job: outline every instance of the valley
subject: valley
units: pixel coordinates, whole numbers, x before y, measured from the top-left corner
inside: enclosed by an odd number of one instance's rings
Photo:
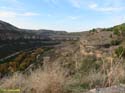
[[[9,27],[9,33],[13,33],[14,29],[19,36],[10,34],[3,34],[3,27],[1,32],[2,32],[0,42],[0,76],[1,80],[0,84],[0,88],[20,88],[22,93],[80,93],[96,93],[98,90],[105,93],[106,89],[112,90],[112,86],[114,89],[114,85],[116,85],[116,90],[119,93],[118,86],[124,90],[125,78],[125,62],[124,64],[125,58],[125,41],[124,37],[125,25],[121,24],[110,28],[101,28],[93,29],[89,31],[70,33],[65,31],[41,30],[37,31],[29,30],[22,30],[16,31],[18,30],[10,26],[12,30],[11,31]],[[8,33],[8,29],[4,28],[6,32],[4,33]],[[9,38],[6,38],[6,35],[9,35]],[[39,87],[40,84],[43,87]],[[112,93],[114,92],[109,92]]]
[[[125,0],[0,0],[0,93],[125,93],[125,11]]]

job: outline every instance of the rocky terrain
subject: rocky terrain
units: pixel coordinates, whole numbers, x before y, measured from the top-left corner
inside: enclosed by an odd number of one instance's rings
[[[31,41],[36,44],[40,45],[34,48],[24,51],[22,51],[18,54],[0,65],[0,71],[3,76],[1,74],[0,88],[6,88],[4,89],[15,88],[20,88],[22,93],[124,93],[125,91],[125,55],[125,37],[124,39],[125,33],[125,24],[120,25],[109,28],[101,28],[93,29],[89,31],[77,33],[68,33],[64,31],[60,32],[45,30],[40,30],[37,32],[33,31],[32,30],[30,34],[28,30],[21,33],[21,34],[28,33],[28,35],[35,33],[35,36],[44,34],[45,36],[49,36],[54,42],[53,46],[49,44],[51,40],[44,40],[44,43],[38,44],[41,42],[32,39],[27,41],[28,45],[29,45]],[[48,46],[42,47],[46,44],[47,42]],[[59,41],[57,40],[61,41],[56,43],[55,45],[55,41]],[[18,29],[17,27],[13,29]]]

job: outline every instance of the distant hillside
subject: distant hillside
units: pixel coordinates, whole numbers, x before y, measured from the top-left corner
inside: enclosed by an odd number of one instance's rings
[[[67,33],[69,32],[63,31],[58,31],[50,30],[42,29],[38,30],[22,29],[14,26],[6,22],[2,21],[0,21],[0,40],[9,40],[7,39],[11,40],[24,39],[41,39],[39,40],[43,39],[42,40],[46,39],[59,40],[74,40],[78,39],[74,33],[74,35]]]
[[[105,30],[110,31],[118,30],[125,31],[125,23],[118,25],[108,28],[101,29],[107,31]]]
[[[39,47],[46,47],[44,46],[49,47],[53,47],[55,45],[59,44],[63,41],[67,41],[78,40],[79,38],[79,36],[74,34],[74,35],[71,34],[65,31],[60,31],[48,30],[42,29],[38,30],[22,29],[14,26],[6,22],[2,21],[0,21],[0,59],[3,58],[7,57],[8,59],[8,55],[10,57],[14,55],[23,50],[23,51],[33,49]]]
[[[3,31],[20,31],[20,29],[6,22],[0,20],[0,32]]]

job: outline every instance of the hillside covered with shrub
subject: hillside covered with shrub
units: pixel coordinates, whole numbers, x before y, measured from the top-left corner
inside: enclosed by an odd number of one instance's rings
[[[12,59],[10,59],[7,63],[3,64],[0,65],[0,72],[4,73],[10,72],[10,76],[6,76],[2,78],[1,79],[0,84],[0,88],[4,88],[8,89],[13,88],[13,89],[20,88],[22,93],[85,93],[97,93],[98,88],[100,92],[106,93],[107,89],[108,90],[112,91],[107,93],[113,93],[114,93],[112,87],[115,86],[115,92],[118,93],[124,92],[125,86],[125,49],[124,28],[124,24],[121,25],[115,26],[113,28],[105,29],[97,29],[82,33],[81,34],[80,40],[76,41],[65,41],[58,45],[54,48],[45,49],[43,48],[37,48],[31,51],[27,52],[22,52]],[[91,89],[95,89],[93,90],[91,91]],[[118,89],[120,88],[121,90]]]

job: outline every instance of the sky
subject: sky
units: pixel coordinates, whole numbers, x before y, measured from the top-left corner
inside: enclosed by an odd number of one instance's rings
[[[20,28],[29,29],[44,29],[61,30],[65,30],[70,32],[79,31],[85,31],[94,28],[110,27],[115,25],[120,24],[125,22],[125,0],[0,0],[0,20],[2,20],[10,23]]]

